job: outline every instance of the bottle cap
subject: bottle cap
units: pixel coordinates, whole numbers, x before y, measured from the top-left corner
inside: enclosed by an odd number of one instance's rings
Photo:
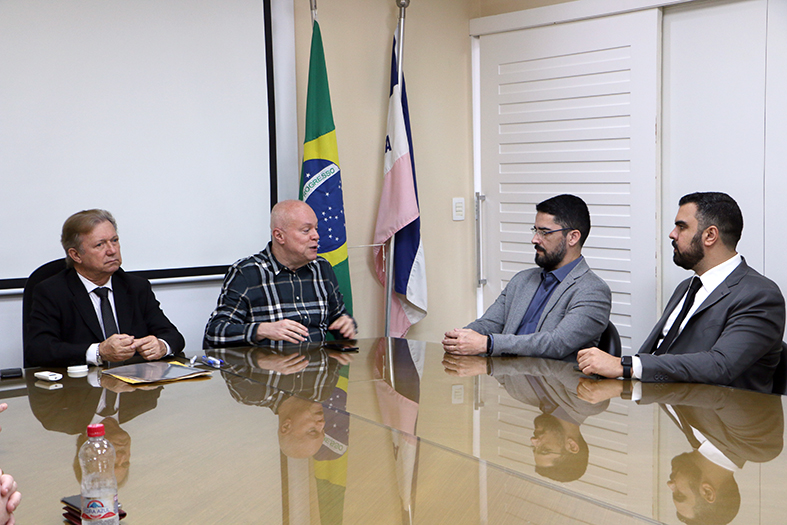
[[[87,433],[88,437],[99,437],[105,435],[104,425],[99,423],[100,424],[91,424],[87,426]]]
[[[88,365],[75,365],[67,367],[67,373],[69,377],[83,377],[87,375],[88,371]]]

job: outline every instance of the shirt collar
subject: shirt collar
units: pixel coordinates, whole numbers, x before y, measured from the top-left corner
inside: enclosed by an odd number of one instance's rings
[[[263,252],[265,256],[269,261],[273,272],[276,276],[282,271],[286,269],[288,272],[295,273],[285,266],[278,261],[273,254],[272,247],[272,242],[269,242]],[[296,271],[306,267],[315,263],[315,261],[309,261],[305,266],[299,267]]]
[[[551,273],[557,278],[558,282],[562,282],[567,276],[579,263],[584,257],[580,255],[577,259],[551,272],[542,272],[545,273]]]
[[[742,258],[740,254],[737,254],[726,261],[708,270],[701,276],[699,276],[695,273],[702,283],[703,287],[710,291],[714,290],[719,285],[724,281],[741,262]]]
[[[77,275],[82,283],[85,287],[88,294],[100,287],[79,273],[78,271],[74,270]],[[113,291],[112,284],[112,275],[109,279],[103,286],[103,287],[107,288],[111,291]]]

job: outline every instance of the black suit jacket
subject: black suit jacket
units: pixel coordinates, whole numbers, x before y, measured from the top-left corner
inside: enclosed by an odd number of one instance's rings
[[[87,426],[94,417],[104,389],[91,386],[85,378],[73,378],[64,375],[61,381],[63,388],[54,390],[46,390],[35,386],[37,380],[31,371],[27,371],[28,399],[33,413],[46,430],[75,435],[85,433]],[[127,422],[141,414],[156,408],[158,399],[163,387],[158,387],[152,390],[139,390],[118,394],[119,398],[117,419],[120,424]]]
[[[777,457],[783,449],[784,419],[781,396],[767,395],[736,389],[694,384],[643,384],[640,404],[659,403],[672,420],[681,428],[690,444],[694,436],[689,434],[691,430],[682,426],[664,406],[669,405],[682,420],[700,432],[729,459],[740,468],[747,461],[764,463]]]
[[[74,269],[67,269],[40,283],[34,288],[29,327],[29,337],[26,342],[24,353],[25,367],[38,366],[62,367],[86,363],[85,354],[90,344],[103,342],[104,338],[96,312],[85,288]],[[112,277],[115,308],[119,332],[139,338],[152,335],[164,340],[168,343],[173,354],[180,354],[185,346],[184,338],[163,313],[147,279],[130,275],[119,269]]]
[[[785,301],[777,285],[748,266],[744,261],[718,286],[698,308],[665,354],[652,355],[657,340],[669,316],[688,288],[689,279],[679,284],[669,301],[661,318],[643,344],[638,354],[642,365],[642,382],[692,382],[725,385],[771,393],[774,371],[779,361],[782,338],[785,326]]]

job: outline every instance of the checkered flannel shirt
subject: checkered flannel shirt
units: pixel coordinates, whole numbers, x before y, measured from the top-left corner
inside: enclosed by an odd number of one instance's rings
[[[259,341],[254,340],[258,325],[263,322],[274,322],[285,319],[291,319],[304,325],[309,331],[308,341],[324,341],[328,326],[339,317],[347,313],[335,274],[329,262],[320,257],[293,271],[280,264],[273,256],[270,243],[263,251],[234,263],[227,272],[217,306],[209,320],[205,332],[205,342],[212,347],[238,346],[257,344],[280,346],[283,342],[264,339]]]

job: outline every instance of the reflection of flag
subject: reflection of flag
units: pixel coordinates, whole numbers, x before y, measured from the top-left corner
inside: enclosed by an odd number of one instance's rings
[[[382,244],[395,235],[394,263],[394,295],[391,309],[390,336],[403,337],[411,325],[419,321],[427,314],[427,294],[424,253],[420,235],[420,218],[409,116],[404,77],[400,88],[398,81],[398,61],[396,53],[396,39],[394,38],[392,56],[391,79],[387,131],[385,144],[384,167],[385,176],[374,237],[374,244]],[[385,265],[381,248],[375,246],[375,262],[378,278],[385,284]]]
[[[349,442],[349,430],[350,418],[346,410],[349,369],[349,365],[344,365],[339,370],[339,376],[336,387],[328,400],[323,403],[325,419],[325,437],[322,446],[314,456],[314,466],[320,514],[320,525],[342,525],[343,519],[344,501],[347,483],[347,450]]]
[[[425,358],[425,342],[399,339],[381,338],[378,342],[375,358],[375,378],[384,380],[375,382],[377,397],[383,424],[391,428],[397,482],[403,513],[403,523],[412,523],[415,511],[419,456],[419,441],[416,437],[416,432],[420,395],[420,385]]]
[[[349,269],[342,187],[334,122],[332,114],[326,67],[319,23],[314,20],[309,69],[305,126],[304,149],[300,191],[300,199],[308,203],[314,210],[319,221],[319,254],[330,262],[336,274],[348,313],[352,316],[352,296]]]

